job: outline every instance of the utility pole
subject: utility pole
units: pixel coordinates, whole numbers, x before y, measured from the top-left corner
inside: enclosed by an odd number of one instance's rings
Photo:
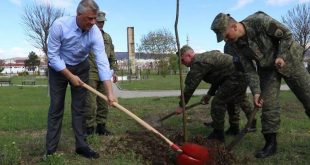
[[[189,36],[187,34],[187,37],[186,42],[188,46],[189,44]]]

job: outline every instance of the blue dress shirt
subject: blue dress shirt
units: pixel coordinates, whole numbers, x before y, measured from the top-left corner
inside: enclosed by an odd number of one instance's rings
[[[92,50],[95,55],[95,60],[98,66],[99,78],[101,81],[106,80],[110,80],[112,75],[110,69],[109,62],[106,55],[104,45],[104,41],[101,34],[99,29],[95,24],[90,30],[83,32],[77,25],[76,16],[72,16],[70,17],[62,17],[54,21],[49,31],[48,44],[48,56],[49,66],[58,71],[64,70],[66,68],[66,64],[71,65],[76,65],[84,61],[88,57],[88,53]]]

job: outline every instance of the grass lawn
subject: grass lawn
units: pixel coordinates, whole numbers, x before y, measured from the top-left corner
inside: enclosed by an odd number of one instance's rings
[[[118,147],[123,146],[118,141],[128,130],[133,131],[146,131],[131,118],[117,109],[112,108],[109,114],[108,127],[115,135],[107,137],[93,136],[88,139],[91,147],[100,152],[101,157],[96,160],[89,160],[74,154],[74,138],[71,126],[70,97],[69,92],[66,98],[61,139],[58,148],[57,155],[55,155],[48,161],[43,161],[42,158],[44,151],[46,128],[47,114],[49,103],[46,87],[26,87],[22,88],[14,87],[0,87],[0,150],[0,164],[27,164],[31,165],[36,164],[42,165],[49,164],[86,165],[90,164],[97,165],[131,164],[138,165],[152,164],[133,151],[120,152]],[[234,154],[237,160],[237,164],[255,164],[259,165],[272,164],[276,164],[287,165],[291,164],[306,165],[310,163],[310,124],[309,119],[305,114],[302,106],[291,92],[281,92],[281,127],[279,131],[278,142],[278,153],[274,156],[264,159],[257,159],[252,155],[264,145],[263,135],[259,132],[247,134],[241,142],[234,148]],[[119,103],[139,116],[147,120],[151,118],[158,118],[174,110],[177,103],[177,98],[173,97],[165,97],[161,98],[149,98],[119,99]],[[188,130],[190,136],[200,135],[205,136],[210,133],[213,129],[204,127],[202,122],[210,120],[210,110],[209,106],[198,106],[189,111]],[[180,131],[182,128],[182,120],[181,116],[176,116],[166,120],[162,126],[172,128],[171,131]],[[241,125],[245,124],[246,120],[243,113],[241,113]],[[198,101],[201,97],[193,97],[190,103]],[[226,137],[226,145],[234,138],[232,137]],[[113,148],[109,147],[112,143],[117,147]],[[258,122],[258,128],[260,128],[260,122]],[[259,118],[260,112],[256,117]]]
[[[150,75],[149,78],[150,79],[142,80],[122,81],[118,82],[118,86],[122,89],[131,90],[176,90],[180,89],[180,80],[179,75],[168,75],[165,77],[164,77],[160,75]],[[210,85],[206,83],[202,82],[199,86],[198,89],[205,89],[209,88]],[[185,81],[186,74],[185,76],[184,74],[183,81]]]

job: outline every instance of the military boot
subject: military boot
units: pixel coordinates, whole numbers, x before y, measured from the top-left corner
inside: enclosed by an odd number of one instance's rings
[[[225,134],[228,135],[234,135],[232,136],[238,135],[240,131],[239,126],[230,126],[228,130],[225,131]]]
[[[264,137],[266,142],[264,148],[258,152],[255,156],[257,158],[265,158],[269,156],[271,156],[275,154],[277,150],[277,146],[276,133],[266,133],[268,134],[264,134]]]
[[[86,133],[88,136],[94,134],[95,132],[95,131],[94,127],[87,127],[86,129]]]
[[[255,132],[257,129],[256,125],[257,121],[258,120],[254,119],[253,120],[250,127],[249,126],[248,132]]]
[[[96,133],[100,135],[105,135],[106,136],[113,135],[108,129],[107,131],[105,124],[97,124]]]
[[[207,139],[212,140],[219,140],[220,142],[224,142],[224,130],[222,130],[214,129],[212,133],[207,137]]]

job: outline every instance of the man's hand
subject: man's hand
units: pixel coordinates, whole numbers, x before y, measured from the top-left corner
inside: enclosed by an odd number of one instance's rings
[[[277,57],[275,61],[275,65],[277,69],[280,69],[284,67],[285,65],[285,60],[284,62],[283,58],[279,57]]]
[[[116,102],[117,104],[118,101],[113,94],[108,94],[110,95],[107,95],[108,100],[108,104],[111,106],[113,106],[113,103]]]
[[[74,86],[76,87],[81,86],[82,86],[84,82],[77,76],[75,75],[71,75],[69,78],[70,83]]]
[[[114,95],[113,92],[112,88],[112,84],[111,80],[104,80],[103,83],[104,86],[106,91],[106,95],[108,99],[107,101],[110,106],[113,106],[113,102],[117,102],[117,100]]]
[[[70,81],[71,85],[76,86],[74,87],[82,86],[84,83],[79,77],[73,74],[66,68],[64,69],[59,72],[63,75]]]
[[[114,73],[112,76],[113,80],[113,84],[114,83],[118,82],[118,78],[116,74]]]
[[[201,99],[202,104],[209,104],[209,102],[212,97],[213,96],[211,96],[207,94],[208,95],[203,96]]]
[[[183,113],[183,108],[179,106],[177,108],[176,106],[176,111],[175,111],[177,115]]]
[[[255,107],[260,108],[263,106],[263,101],[264,103],[263,99],[262,99],[260,94],[256,94],[253,96],[253,100]]]

